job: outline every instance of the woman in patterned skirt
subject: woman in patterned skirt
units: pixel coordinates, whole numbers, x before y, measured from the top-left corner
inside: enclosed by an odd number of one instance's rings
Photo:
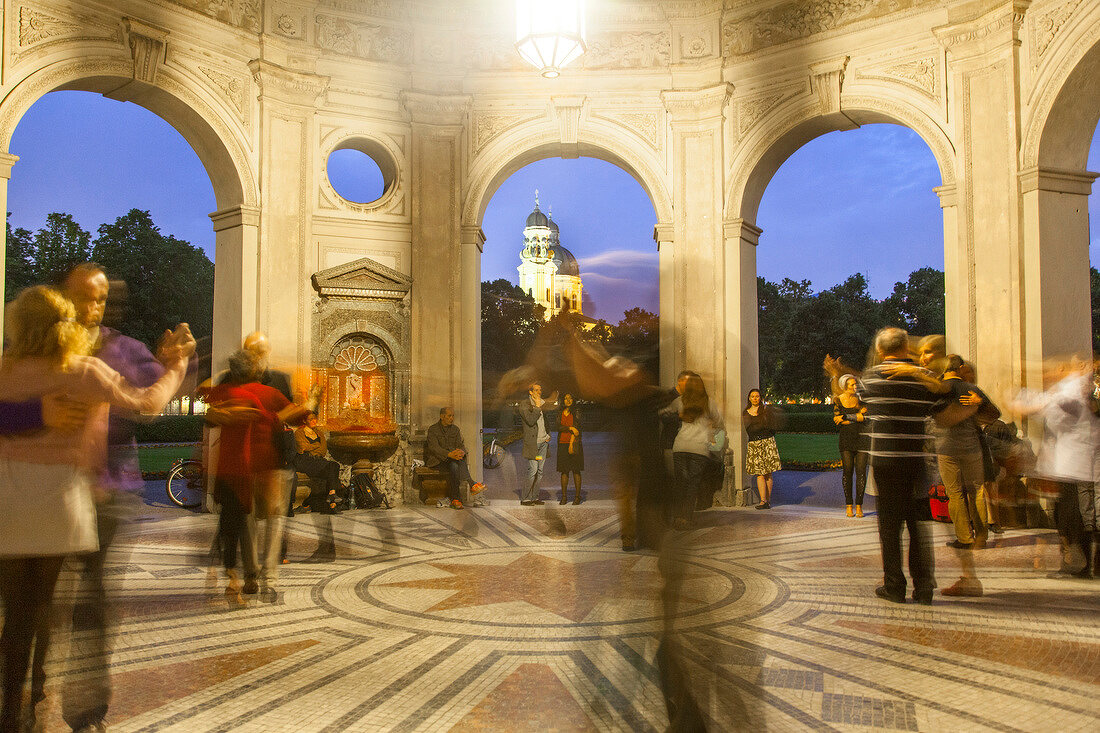
[[[748,393],[747,404],[743,414],[743,420],[748,440],[746,452],[745,469],[748,474],[756,477],[761,502],[755,509],[771,509],[770,498],[773,486],[772,473],[782,468],[775,438],[775,427],[776,417],[772,408],[763,403],[760,390],[754,388]]]

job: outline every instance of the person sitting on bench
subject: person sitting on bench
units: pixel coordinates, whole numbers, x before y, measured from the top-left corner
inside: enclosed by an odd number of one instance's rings
[[[471,477],[466,460],[467,452],[459,429],[454,423],[454,410],[447,406],[440,410],[440,420],[428,428],[424,456],[425,466],[449,473],[448,492],[451,508],[462,510],[463,506],[460,496],[460,490],[463,483],[468,483],[472,494],[480,493],[485,487]]]
[[[324,432],[317,428],[317,419],[315,414],[310,414],[306,419],[306,423],[295,431],[295,438],[297,453],[294,463],[295,470],[305,474],[321,485],[315,486],[307,501],[311,509],[320,509],[331,490],[335,492],[338,497],[345,494],[340,481],[340,463],[327,459],[327,444]]]

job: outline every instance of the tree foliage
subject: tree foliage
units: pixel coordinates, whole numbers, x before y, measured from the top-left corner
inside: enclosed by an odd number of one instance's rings
[[[857,367],[864,363],[874,334],[881,327],[891,325],[903,327],[915,334],[944,333],[944,300],[943,273],[930,267],[912,272],[907,281],[896,283],[892,294],[881,302],[869,295],[866,277],[858,273],[832,288],[815,294],[809,281],[794,281],[786,278],[777,284],[758,277],[758,316],[761,387],[770,398],[822,398],[828,395],[829,385],[823,375],[822,362],[827,353]]]
[[[140,340],[153,348],[164,330],[183,322],[189,323],[197,339],[212,335],[214,266],[200,248],[161,232],[153,222],[149,212],[134,209],[111,223],[100,226],[95,240],[67,213],[50,213],[44,227],[33,233],[7,223],[5,300],[13,299],[22,288],[41,283],[57,284],[67,271],[81,262],[94,261],[103,266],[109,280],[126,282],[125,291],[116,285],[109,296],[108,315],[118,314],[111,324],[127,335]]]
[[[164,235],[153,222],[149,212],[133,209],[112,223],[100,225],[91,253],[92,259],[103,266],[109,279],[126,281],[128,293],[119,328],[123,333],[153,346],[164,330],[183,322],[189,323],[196,338],[203,338],[212,335],[213,312],[214,266],[201,249],[170,235]]]
[[[522,364],[531,348],[538,330],[543,323],[543,308],[535,303],[534,299],[520,288],[504,279],[481,283],[482,339],[482,358],[483,380],[486,387],[495,384],[501,374]]]

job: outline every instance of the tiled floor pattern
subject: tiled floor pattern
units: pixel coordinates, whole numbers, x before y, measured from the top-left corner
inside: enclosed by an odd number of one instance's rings
[[[192,515],[135,525],[113,562],[111,577],[119,622],[112,672],[115,694],[109,719],[113,731],[508,731],[662,731],[668,724],[656,655],[663,634],[714,730],[1100,731],[1100,582],[1048,578],[1058,556],[1049,532],[1012,531],[976,557],[987,595],[974,599],[937,598],[933,607],[889,604],[872,596],[881,573],[874,519],[846,520],[835,511],[807,508],[712,510],[701,514],[696,531],[668,535],[664,553],[620,551],[617,515],[609,502],[527,508],[499,501],[489,508],[459,512],[436,508],[348,512],[331,520],[338,552],[332,562],[301,562],[317,549],[321,516],[300,516],[289,521],[291,564],[283,566],[278,601],[230,608],[203,562],[215,525],[211,516]],[[61,677],[88,674],[81,630],[59,636],[52,660],[48,728],[63,731],[57,712]],[[940,527],[936,556],[940,586],[953,582],[959,566]],[[674,593],[661,596],[667,579]]]

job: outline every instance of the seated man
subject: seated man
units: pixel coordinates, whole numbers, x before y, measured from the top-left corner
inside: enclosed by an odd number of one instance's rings
[[[450,475],[448,486],[448,496],[452,509],[463,509],[460,497],[460,490],[463,482],[468,483],[472,494],[478,494],[485,488],[483,484],[474,481],[470,474],[466,459],[467,453],[459,429],[454,423],[454,410],[447,406],[440,410],[440,420],[428,428],[424,458],[426,467],[447,471]]]
[[[340,463],[327,459],[327,444],[324,432],[318,429],[316,415],[312,413],[306,417],[306,423],[295,431],[295,439],[297,451],[293,467],[298,471],[321,483],[318,489],[310,494],[308,501],[311,508],[315,506],[319,508],[330,492],[335,492],[338,497],[345,493],[340,481]]]

